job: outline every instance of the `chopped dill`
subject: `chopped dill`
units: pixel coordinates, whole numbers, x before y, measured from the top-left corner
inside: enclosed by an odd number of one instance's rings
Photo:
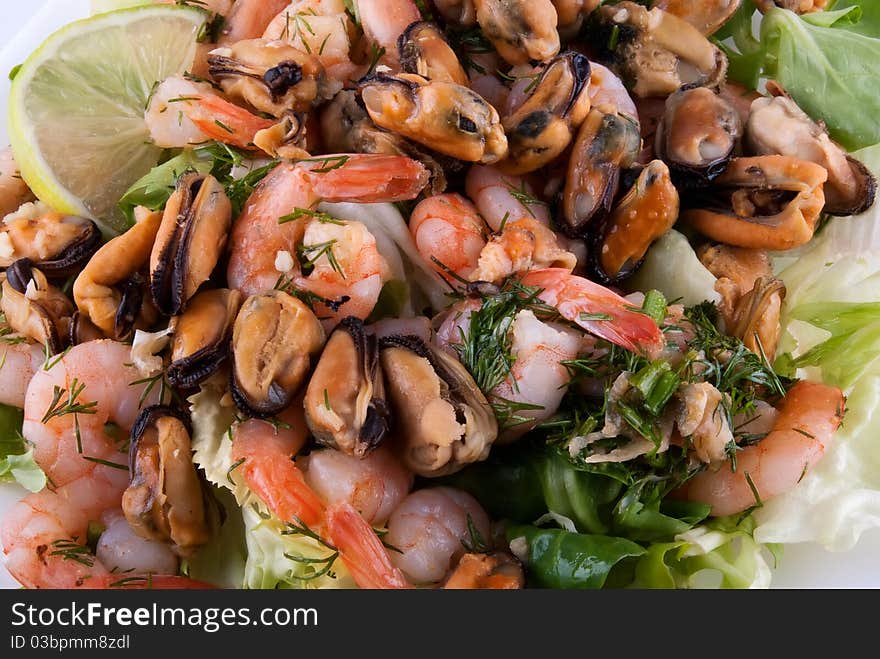
[[[334,253],[333,246],[339,241],[336,239],[332,239],[321,243],[298,245],[296,249],[303,271],[306,276],[313,270],[317,262],[322,256],[326,256],[328,262],[331,268],[345,279],[345,274]]]
[[[76,562],[87,567],[93,567],[95,561],[95,557],[90,548],[86,545],[81,545],[77,543],[77,537],[70,539],[59,539],[52,542],[51,545],[54,549],[49,554],[49,556],[60,556],[63,560]]]

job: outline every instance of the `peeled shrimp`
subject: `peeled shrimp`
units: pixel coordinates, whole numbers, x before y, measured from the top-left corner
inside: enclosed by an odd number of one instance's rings
[[[349,300],[322,315],[358,315],[365,319],[381,291],[382,259],[369,232],[361,225],[351,224],[355,229],[343,230],[346,225],[324,224],[306,214],[294,221],[279,223],[279,219],[296,211],[313,208],[320,201],[349,201],[358,202],[399,201],[414,198],[427,183],[429,175],[422,165],[405,157],[378,155],[357,154],[334,156],[323,156],[294,164],[281,163],[263,180],[249,199],[234,226],[230,241],[231,248],[227,274],[230,286],[250,295],[273,289],[284,272],[289,283],[330,299],[340,299],[344,294]],[[348,233],[324,250],[306,251],[319,243],[304,243],[306,233],[312,223],[320,223],[311,229],[313,238],[317,234]],[[294,259],[300,253],[314,261],[316,277],[303,277]],[[346,272],[342,262],[352,265],[353,271]],[[364,260],[362,264],[355,263],[354,257]],[[330,262],[331,253],[339,267]]]
[[[484,219],[494,231],[499,231],[506,222],[527,218],[531,218],[549,226],[550,222],[549,206],[536,197],[533,190],[522,177],[504,174],[493,166],[475,165],[469,169],[466,179],[466,193]]]
[[[622,81],[608,68],[591,60],[591,79],[588,91],[591,101],[592,107],[597,108],[607,113],[619,112],[632,118],[638,123],[639,117],[637,107]]]
[[[17,210],[22,204],[35,199],[28,186],[22,178],[11,148],[0,150],[0,219]]]
[[[13,343],[8,341],[10,337],[0,337],[0,404],[23,408],[27,388],[33,376],[45,363],[46,355],[43,346],[30,342]]]
[[[729,460],[724,462],[714,471],[705,471],[692,478],[681,490],[688,499],[710,504],[714,516],[730,515],[746,510],[760,501],[764,501],[792,489],[821,458],[842,420],[845,402],[842,392],[834,387],[800,380],[789,391],[780,404],[771,432],[760,442],[737,451],[735,472]]]
[[[390,64],[395,64],[398,59],[398,39],[410,24],[423,20],[415,3],[411,0],[357,0],[357,5],[362,27],[368,39],[379,47],[384,49],[386,61]]]
[[[160,83],[155,89],[145,112],[145,119],[152,141],[158,146],[164,148],[177,148],[197,145],[214,140],[246,149],[253,149],[255,137],[259,131],[272,127],[276,122],[255,115],[220,96],[209,84],[189,80],[181,76],[172,76]]]
[[[562,316],[592,334],[634,352],[650,356],[659,354],[665,347],[664,336],[657,324],[648,316],[632,308],[626,300],[607,288],[559,268],[529,271],[522,279],[523,284],[541,289],[538,298],[557,309]]]
[[[451,193],[429,197],[418,204],[410,215],[409,228],[420,254],[447,280],[451,280],[450,271],[459,277],[466,278],[476,269],[481,252],[486,244],[488,229],[473,204],[460,195]]]
[[[473,497],[462,491],[446,487],[438,487],[416,491],[409,495],[392,514],[388,524],[388,532],[385,541],[400,551],[391,553],[391,561],[412,582],[418,584],[431,584],[440,582],[466,550],[466,544],[479,539],[471,537],[469,525],[476,530],[484,541],[490,540],[490,526],[487,514]]]
[[[222,44],[229,44],[243,40],[261,37],[272,20],[290,4],[289,0],[234,0],[227,11],[218,11],[225,17],[219,41]]]

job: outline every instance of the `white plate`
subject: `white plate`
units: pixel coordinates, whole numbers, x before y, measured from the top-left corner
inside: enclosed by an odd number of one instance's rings
[[[773,587],[795,588],[880,588],[880,569],[877,564],[880,553],[880,529],[864,535],[855,549],[845,552],[830,552],[817,545],[810,543],[787,545],[773,580]],[[71,21],[89,15],[89,0],[31,0],[27,3],[4,3],[4,19],[0,25],[0,43],[8,43],[0,52],[0,112],[4,111],[7,104],[9,84],[6,74],[14,66],[19,63],[53,31]],[[23,490],[13,486],[0,485],[0,521],[9,506],[22,496]],[[5,571],[0,565],[0,587],[18,587]],[[0,144],[7,144],[6,119],[0,122]]]

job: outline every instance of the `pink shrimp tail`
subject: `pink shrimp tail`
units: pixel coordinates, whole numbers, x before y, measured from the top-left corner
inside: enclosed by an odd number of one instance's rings
[[[235,105],[219,97],[205,95],[201,97],[199,105],[195,106],[189,103],[184,103],[184,111],[199,130],[207,136],[217,141],[245,149],[255,149],[254,140],[256,133],[274,125],[275,121],[262,118],[254,115],[245,109]]]
[[[406,589],[411,587],[402,572],[391,563],[387,551],[372,528],[350,504],[343,502],[333,506],[327,510],[325,525],[327,539],[340,551],[340,556],[359,587],[363,589]]]
[[[538,298],[557,309],[563,317],[575,323],[590,333],[633,352],[653,357],[663,350],[665,343],[662,331],[650,317],[633,309],[628,301],[605,287],[584,278],[573,275],[567,270],[559,268],[547,268],[529,272],[522,279],[523,284],[543,289]]]
[[[306,171],[305,176],[317,197],[327,202],[341,202],[346,201],[366,203],[403,201],[414,199],[428,183],[430,176],[426,168],[420,163],[407,157],[378,154],[335,154],[299,161],[296,166]]]

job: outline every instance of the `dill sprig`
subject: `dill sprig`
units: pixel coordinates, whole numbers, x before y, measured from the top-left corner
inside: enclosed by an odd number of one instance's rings
[[[347,163],[350,158],[348,155],[341,155],[337,156],[331,156],[302,159],[296,162],[317,163],[322,166],[318,168],[312,169],[311,172],[320,174],[329,172],[342,167]]]
[[[519,187],[509,184],[507,185],[510,195],[523,205],[532,218],[536,217],[535,213],[530,207],[534,205],[541,206],[547,206],[547,203],[537,198],[527,191],[525,180],[523,181]]]
[[[74,378],[72,382],[69,390],[55,385],[53,388],[53,399],[49,407],[40,422],[46,425],[52,418],[61,417],[70,414],[96,414],[97,401],[82,403],[76,401],[85,388],[85,384]],[[66,401],[64,395],[67,394]]]
[[[316,220],[320,223],[344,226],[345,222],[334,217],[328,213],[308,208],[295,207],[291,213],[282,216],[278,218],[278,223],[283,224],[295,221],[304,218],[310,218]]]
[[[318,260],[323,256],[325,256],[331,268],[345,279],[345,274],[334,253],[333,246],[339,241],[336,239],[332,239],[321,243],[298,245],[296,249],[304,274],[307,276],[315,266]]]
[[[331,553],[324,557],[311,558],[300,555],[285,553],[285,557],[292,561],[310,566],[316,571],[311,574],[297,578],[304,580],[313,580],[325,575],[335,579],[335,575],[332,571],[333,566],[340,555],[338,548],[326,541],[299,518],[294,517],[294,521],[287,523],[285,529],[281,531],[281,535],[302,536],[313,540]],[[314,569],[320,565],[320,569]]]
[[[247,156],[230,146],[219,142],[213,142],[196,150],[196,155],[209,157],[213,159],[211,174],[223,186],[233,208],[233,215],[238,216],[247,200],[253,192],[258,183],[282,161],[274,159],[265,165],[252,169],[242,177],[237,179],[232,176],[235,169],[243,165]]]
[[[95,561],[95,557],[88,546],[78,544],[76,536],[71,539],[59,539],[52,542],[51,545],[54,549],[49,554],[49,556],[59,556],[64,560],[72,561],[88,567],[93,567]]]

